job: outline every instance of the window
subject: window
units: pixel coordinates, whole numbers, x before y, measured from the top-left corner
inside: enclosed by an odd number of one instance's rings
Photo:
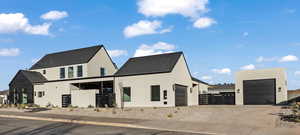
[[[123,101],[126,102],[130,102],[131,100],[131,88],[129,87],[124,87],[123,90]]]
[[[155,85],[151,86],[151,101],[160,101],[160,86],[158,85]]]
[[[101,67],[100,70],[100,76],[105,76],[105,68]]]
[[[68,70],[68,78],[73,78],[74,76],[74,68],[73,67],[69,67]]]
[[[43,92],[41,91],[38,92],[38,97],[42,97],[43,96]]]
[[[46,74],[46,70],[43,70],[43,74]]]
[[[60,68],[60,78],[63,79],[65,78],[65,68]]]
[[[167,98],[167,90],[164,90],[163,93],[164,100],[168,99]]]
[[[83,66],[81,65],[79,66],[77,66],[77,77],[82,77],[83,75]]]
[[[34,96],[36,96],[36,91],[34,91]]]

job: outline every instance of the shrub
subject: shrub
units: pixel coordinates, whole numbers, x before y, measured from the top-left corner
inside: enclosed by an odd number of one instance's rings
[[[100,112],[100,109],[99,108],[95,108],[94,111],[96,112]]]
[[[114,108],[112,111],[112,114],[117,114],[116,110]]]
[[[168,118],[172,118],[173,116],[173,114],[171,113],[167,115]]]
[[[139,110],[142,112],[144,112],[144,109],[142,108]]]
[[[157,109],[157,107],[153,107],[153,109]]]
[[[89,104],[88,108],[94,108],[94,106],[90,105]]]

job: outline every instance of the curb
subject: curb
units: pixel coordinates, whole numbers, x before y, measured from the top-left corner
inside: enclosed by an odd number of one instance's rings
[[[176,130],[170,129],[158,128],[142,126],[131,124],[118,123],[102,122],[89,121],[79,120],[61,119],[52,118],[38,117],[25,116],[9,115],[0,115],[0,117],[5,118],[23,119],[30,120],[48,121],[53,122],[59,122],[77,124],[91,125],[102,126],[120,127],[129,128],[143,129],[156,130],[164,131],[175,132],[189,133],[198,134],[203,134],[212,135],[216,135],[216,133],[203,132],[199,132],[184,130]]]

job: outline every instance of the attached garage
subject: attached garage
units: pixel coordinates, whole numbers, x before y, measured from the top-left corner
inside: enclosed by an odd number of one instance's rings
[[[276,102],[276,80],[274,79],[264,79],[262,80],[247,80],[243,81],[243,85],[244,93],[243,92],[244,100],[244,104],[247,105],[254,105],[271,104],[275,104]]]
[[[175,106],[187,106],[187,86],[180,85],[176,84],[175,87]]]

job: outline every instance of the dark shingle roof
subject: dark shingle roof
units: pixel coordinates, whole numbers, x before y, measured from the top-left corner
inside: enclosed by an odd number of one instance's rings
[[[24,70],[20,70],[20,74],[21,72],[29,81],[33,83],[38,82],[43,82],[48,80],[40,73],[38,72]]]
[[[181,52],[176,52],[174,53],[170,53],[155,55],[139,57],[130,58],[115,74],[115,76],[120,76],[139,75],[145,74],[162,73],[167,73],[172,71],[175,65],[180,57],[183,53]]]
[[[194,77],[191,77],[193,81],[197,81],[196,82],[204,84],[209,85],[209,84]]]
[[[92,47],[78,49],[61,52],[49,54],[46,55],[40,60],[29,69],[31,70],[45,68],[47,68],[59,66],[71,65],[78,64],[87,63],[103,46],[104,45],[100,45],[96,46],[92,46]]]

